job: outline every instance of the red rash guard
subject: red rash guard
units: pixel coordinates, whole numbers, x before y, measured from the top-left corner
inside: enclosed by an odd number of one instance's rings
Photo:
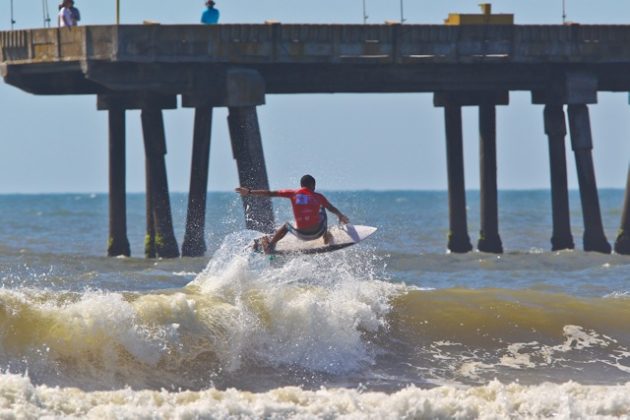
[[[291,199],[292,207],[296,223],[296,228],[302,230],[308,230],[317,227],[320,222],[320,211],[321,207],[325,208],[330,206],[328,200],[321,194],[312,191],[307,188],[302,188],[298,190],[283,190],[277,191],[277,196]]]

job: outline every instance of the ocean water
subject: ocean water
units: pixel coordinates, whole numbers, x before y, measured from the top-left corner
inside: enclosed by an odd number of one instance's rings
[[[549,191],[504,191],[499,194],[500,231],[506,253],[497,255],[474,252],[463,255],[448,254],[445,248],[448,225],[446,192],[379,191],[328,192],[327,197],[356,223],[377,226],[380,231],[360,245],[328,254],[270,259],[249,253],[246,246],[256,233],[244,230],[241,202],[233,193],[209,193],[206,238],[209,250],[205,257],[149,261],[143,258],[144,196],[135,193],[128,196],[128,228],[132,258],[104,258],[107,236],[107,196],[102,194],[2,195],[0,203],[0,418],[389,418],[630,418],[630,257],[581,252],[582,223],[578,192],[571,192],[571,223],[578,251],[550,252],[551,216]],[[607,238],[613,242],[620,223],[623,190],[601,190],[600,199]],[[185,218],[186,194],[171,194],[175,228],[181,246]],[[475,244],[479,229],[478,193],[468,193],[469,234]],[[277,222],[291,218],[287,200],[274,199]]]

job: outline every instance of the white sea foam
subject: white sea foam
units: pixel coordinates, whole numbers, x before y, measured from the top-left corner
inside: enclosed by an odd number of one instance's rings
[[[433,342],[421,351],[431,355],[432,364],[416,368],[424,373],[424,377],[440,384],[444,384],[443,378],[451,377],[464,382],[482,383],[493,377],[505,378],[506,371],[513,376],[516,369],[528,373],[553,369],[564,374],[572,371],[581,371],[591,366],[604,364],[616,369],[618,377],[623,377],[624,373],[630,373],[628,362],[630,358],[630,350],[614,338],[577,325],[564,325],[562,329],[563,340],[557,344],[545,344],[537,341],[512,343],[500,341],[500,345],[495,348],[476,347],[461,343],[441,340]],[[608,376],[614,371],[608,370]]]
[[[626,417],[630,415],[630,383],[616,386],[585,386],[573,382],[525,386],[514,383],[508,384],[493,381],[483,386],[473,387],[443,386],[431,389],[422,389],[412,386],[390,394],[335,388],[310,391],[295,387],[283,387],[260,393],[243,392],[233,389],[222,391],[212,388],[197,392],[137,391],[126,389],[104,392],[85,392],[75,388],[57,388],[33,385],[27,377],[11,374],[0,374],[0,417],[6,418],[77,417],[93,419],[108,418],[305,418],[384,419],[413,418],[539,418],[552,417],[561,419]]]
[[[179,271],[171,273],[175,276],[181,277],[196,276],[197,274],[196,272],[184,271]]]
[[[251,259],[243,244],[228,240],[212,259],[206,269],[184,288],[146,293],[122,293],[105,291],[57,292],[23,288],[1,290],[0,303],[4,308],[3,331],[9,332],[0,337],[0,365],[10,368],[11,372],[26,372],[38,383],[99,389],[115,388],[126,384],[136,387],[180,386],[197,389],[208,386],[214,375],[231,374],[242,368],[263,369],[289,368],[339,375],[371,366],[381,350],[370,338],[386,328],[392,295],[405,292],[405,287],[376,279],[369,263],[357,264],[343,258],[348,255],[339,251],[334,257],[322,256],[288,259],[272,266],[264,256]]]
[[[349,372],[373,360],[373,351],[362,338],[364,334],[377,332],[381,328],[386,328],[385,316],[390,309],[390,297],[395,293],[401,293],[405,286],[396,286],[373,278],[373,273],[363,267],[357,271],[356,262],[352,264],[342,257],[346,254],[300,257],[282,260],[281,264],[270,265],[265,257],[249,257],[249,251],[243,248],[242,240],[233,239],[226,241],[213,257],[207,269],[191,283],[191,287],[199,287],[200,293],[220,297],[237,312],[243,321],[231,327],[239,330],[239,348],[273,366],[294,365],[311,370],[332,373]]]
[[[592,347],[606,347],[615,340],[599,334],[594,331],[584,329],[583,327],[574,325],[566,325],[563,329],[563,333],[565,338],[565,342],[562,345],[554,347],[555,350],[562,352],[573,350],[579,350]]]
[[[605,295],[604,298],[611,299],[626,299],[630,298],[630,291],[615,291]]]
[[[70,377],[71,383],[84,384],[99,383],[102,388],[118,384],[118,377],[125,377],[130,362],[155,367],[165,354],[165,349],[177,333],[177,327],[173,325],[162,325],[155,327],[144,321],[136,306],[118,293],[108,293],[97,291],[87,291],[81,294],[57,294],[29,289],[22,289],[18,291],[3,290],[0,296],[7,317],[3,319],[3,334],[0,349],[0,364],[22,371],[27,370],[39,380],[66,383]]]
[[[500,364],[504,366],[511,367],[516,369],[531,368],[535,367],[536,365],[531,359],[531,354],[527,352],[522,352],[523,349],[527,349],[527,346],[535,345],[538,343],[515,343],[508,346],[507,351],[509,353],[501,357]]]

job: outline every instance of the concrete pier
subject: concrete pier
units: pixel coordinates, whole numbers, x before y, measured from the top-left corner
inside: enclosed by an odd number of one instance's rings
[[[565,138],[567,132],[566,127],[565,116],[562,104],[546,104],[544,110],[544,130],[548,138],[550,170],[552,207],[552,214],[553,228],[551,242],[553,251],[565,249],[574,249],[574,244],[571,230],[567,175],[566,161]]]
[[[615,242],[614,249],[617,254],[630,255],[630,165],[628,171],[625,195],[620,227],[618,235]]]
[[[126,120],[125,111],[130,104],[127,97],[123,95],[97,95],[97,109],[108,111],[109,171],[109,234],[107,250],[107,255],[112,257],[121,255],[130,256],[130,246],[127,237],[126,192]]]
[[[466,253],[472,250],[472,245],[468,233],[465,187],[462,125],[461,106],[452,96],[443,94],[434,94],[434,106],[444,107],[446,140],[448,194],[449,216],[449,228],[447,248],[450,252],[459,253]]]
[[[151,192],[150,203],[152,210],[155,232],[155,248],[157,257],[170,258],[180,257],[179,250],[173,229],[167,178],[164,156],[166,155],[166,142],[161,108],[147,107],[141,113],[148,176],[147,181],[147,192]]]
[[[255,107],[230,107],[228,119],[233,155],[237,163],[240,185],[253,189],[269,189],[269,183],[265,163],[257,115]],[[274,231],[274,217],[270,198],[262,197],[243,196],[242,199],[247,229],[270,233]]]
[[[461,106],[480,107],[481,213],[480,251],[502,252],[498,226],[495,108],[497,95],[506,97],[509,91],[537,92],[545,106],[545,131],[549,137],[553,212],[552,250],[573,247],[569,221],[563,141],[566,131],[561,114],[563,105],[568,105],[572,148],[575,152],[585,227],[584,249],[610,253],[610,246],[604,236],[591,153],[592,145],[587,105],[596,103],[597,91],[630,92],[630,25],[284,25],[229,24],[225,25],[105,25],[0,32],[0,72],[6,83],[37,95],[95,95],[123,99],[122,110],[142,109],[147,133],[162,131],[162,135],[147,134],[147,250],[149,255],[176,256],[164,163],[162,117],[150,109],[173,109],[180,94],[184,105],[193,97],[194,107],[229,107],[230,136],[242,186],[269,188],[256,109],[272,94],[357,93],[434,93],[436,103],[442,96],[446,123],[449,199],[449,250],[466,253],[471,248],[467,230],[462,144]],[[108,254],[126,254],[121,137],[120,110],[111,109],[110,206],[110,244]],[[202,255],[205,205],[202,191],[207,183],[203,127],[195,130],[200,142],[193,147],[193,166],[202,168],[191,177],[191,196],[183,249],[185,255]],[[273,228],[273,214],[270,200],[243,198],[248,228],[269,231]]]
[[[191,167],[190,184],[185,234],[182,246],[182,257],[196,257],[203,256],[207,249],[204,237],[205,231],[205,216],[208,178],[210,145],[212,121],[212,107],[196,107],[195,112],[192,160]]]
[[[126,165],[125,142],[125,110],[121,107],[117,107],[108,111],[109,133],[109,237],[107,251],[107,256],[130,256],[130,247],[127,235],[126,198]]]
[[[502,245],[498,230],[498,206],[496,158],[496,105],[507,105],[509,101],[509,93],[505,91],[491,91],[471,92],[463,91],[461,92],[439,92],[434,95],[434,106],[445,107],[445,115],[447,138],[447,160],[449,191],[449,218],[450,228],[448,249],[454,252],[468,252],[470,243],[467,232],[464,183],[461,111],[462,106],[479,106],[480,154],[480,237],[477,248],[482,252],[503,253]]]
[[[151,161],[145,149],[145,211],[146,229],[144,245],[144,253],[146,258],[157,258],[154,209],[154,200],[153,187],[154,183],[153,178]]]
[[[478,251],[493,253],[502,253],[503,249],[498,228],[498,202],[496,148],[496,111],[494,101],[486,100],[479,105],[479,121],[480,141],[479,145],[480,159],[480,236],[477,247]]]
[[[584,224],[584,230],[583,243],[585,251],[593,251],[603,253],[611,253],[611,247],[604,234],[592,157],[592,143],[590,123],[588,108],[586,104],[569,104],[568,109],[572,148],[575,155]]]

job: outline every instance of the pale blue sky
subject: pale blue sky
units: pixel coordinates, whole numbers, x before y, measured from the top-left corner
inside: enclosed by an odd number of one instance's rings
[[[258,108],[271,188],[291,187],[304,172],[313,173],[321,189],[446,189],[446,179],[443,113],[432,106],[432,96],[427,94],[269,95],[266,105]],[[0,193],[23,192],[107,192],[107,114],[96,110],[96,100],[94,96],[44,97],[26,93],[1,82],[0,87],[0,123],[2,130],[0,145]],[[499,189],[549,188],[548,152],[542,124],[542,106],[532,105],[528,92],[512,92],[509,106],[499,107],[497,112]],[[362,0],[217,0],[222,23],[261,23],[268,19],[289,23],[362,23]],[[627,94],[599,93],[599,104],[590,106],[595,147],[594,157],[599,187],[624,187],[630,154],[630,107]],[[193,113],[190,109],[165,111],[168,148],[167,163],[171,191],[187,191],[189,179]],[[152,2],[139,0],[121,0],[122,23],[141,23],[144,19],[165,23],[196,23],[203,9],[203,1]],[[236,167],[231,155],[225,109],[216,109],[212,137],[209,190],[231,190],[237,183]],[[630,4],[625,0],[566,0],[567,19],[575,22],[625,24],[630,22]],[[562,0],[498,0],[493,2],[493,12],[514,14],[518,24],[561,23]],[[403,3],[407,23],[440,23],[451,12],[478,13],[477,1],[449,1],[407,0]],[[144,190],[144,158],[138,111],[127,112],[127,189],[131,192]],[[464,130],[466,185],[468,189],[479,189],[477,109],[467,107],[464,112]],[[114,22],[115,0],[76,0],[85,24],[107,24]],[[16,28],[42,27],[42,0],[14,0]],[[366,0],[369,24],[400,19],[400,0]],[[0,0],[0,30],[10,29],[9,0]],[[570,188],[577,188],[573,156],[567,143]],[[57,4],[51,0],[49,6],[54,13]]]

